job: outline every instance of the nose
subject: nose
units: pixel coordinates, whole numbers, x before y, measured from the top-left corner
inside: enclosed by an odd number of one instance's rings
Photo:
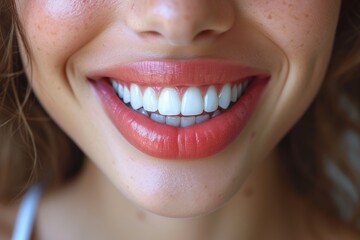
[[[230,29],[235,21],[235,7],[231,4],[231,0],[134,0],[131,10],[128,14],[127,23],[131,29],[141,36],[154,36],[164,38],[170,45],[187,45],[206,40],[213,40]]]

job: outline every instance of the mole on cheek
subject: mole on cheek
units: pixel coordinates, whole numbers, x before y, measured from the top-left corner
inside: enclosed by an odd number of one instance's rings
[[[140,221],[145,221],[146,219],[146,214],[144,212],[140,211],[138,211],[136,215],[136,218]]]
[[[244,189],[243,193],[245,197],[250,198],[253,194],[253,190],[251,188],[248,188]]]
[[[250,138],[250,140],[253,140],[256,135],[256,132],[252,132]]]

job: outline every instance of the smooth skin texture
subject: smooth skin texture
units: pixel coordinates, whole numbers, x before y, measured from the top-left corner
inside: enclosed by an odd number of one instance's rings
[[[331,53],[341,1],[337,0],[257,0],[124,0],[120,1],[36,0],[31,1],[17,0],[18,9],[32,52],[32,65],[23,57],[30,80],[37,97],[52,117],[86,154],[88,159],[80,176],[68,186],[46,195],[41,203],[36,232],[38,239],[145,239],[211,239],[310,239],[314,237],[308,225],[308,218],[313,219],[319,234],[344,234],[342,229],[335,233],[331,226],[332,221],[323,221],[324,217],[292,191],[279,174],[275,146],[306,109],[316,94],[323,79]],[[253,115],[245,128],[233,143],[223,151],[213,156],[196,161],[173,161],[157,159],[143,154],[127,142],[110,121],[86,76],[89,72],[115,64],[148,59],[191,59],[195,58],[224,59],[270,71],[272,78]],[[183,219],[166,217],[192,217]]]

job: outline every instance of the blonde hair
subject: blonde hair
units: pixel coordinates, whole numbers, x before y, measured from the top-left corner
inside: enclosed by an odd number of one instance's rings
[[[341,188],[329,173],[329,162],[336,166],[349,180],[358,193],[360,189],[360,176],[349,160],[348,152],[342,143],[344,133],[350,131],[360,137],[360,122],[359,115],[354,117],[360,108],[360,29],[360,2],[356,0],[344,0],[337,32],[333,55],[325,81],[317,97],[309,109],[297,124],[282,141],[279,146],[282,164],[285,171],[296,187],[301,192],[339,216],[345,218],[335,201],[328,201],[333,198],[334,192],[341,194],[343,198],[353,202],[354,208],[347,220],[354,222],[360,217],[359,199],[355,199],[348,193]],[[82,153],[72,142],[54,123],[47,115],[29,89],[26,78],[23,72],[16,42],[16,32],[26,41],[17,17],[13,0],[2,0],[0,4],[0,53],[2,57],[0,64],[0,137],[0,201],[9,201],[16,198],[34,182],[45,182],[49,185],[59,184],[73,176],[80,170],[82,162]]]
[[[0,1],[0,53],[2,57],[0,64],[0,164],[0,201],[10,201],[20,197],[28,187],[37,182],[45,182],[50,185],[59,184],[73,175],[80,169],[82,161],[82,153],[72,142],[56,125],[48,116],[43,109],[32,93],[25,75],[23,71],[15,34],[18,32],[20,37],[24,38],[22,29],[16,14],[16,7],[14,1]],[[29,50],[25,39],[25,49]]]
[[[279,145],[282,164],[287,175],[299,191],[307,196],[328,212],[356,225],[360,230],[360,93],[360,2],[356,0],[344,0],[342,4],[342,8],[332,58],[325,79],[319,93],[308,110],[295,126],[285,137]]]

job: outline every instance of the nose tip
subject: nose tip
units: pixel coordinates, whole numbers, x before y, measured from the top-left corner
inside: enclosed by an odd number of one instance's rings
[[[232,26],[234,21],[235,15],[234,9],[228,0],[145,0],[136,2],[129,16],[128,23],[131,29],[141,35],[151,35],[163,38],[171,45],[188,45],[199,41],[212,40],[223,33],[229,30]]]

